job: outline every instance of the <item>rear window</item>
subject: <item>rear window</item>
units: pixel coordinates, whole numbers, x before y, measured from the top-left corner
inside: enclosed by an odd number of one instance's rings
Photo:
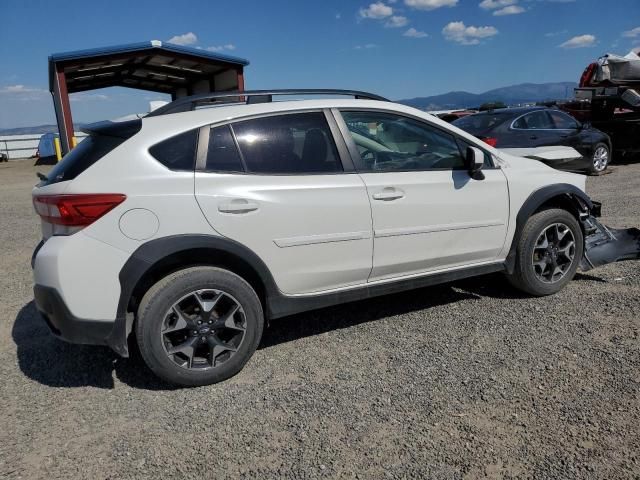
[[[512,116],[507,112],[502,113],[491,112],[493,113],[485,113],[469,115],[452,122],[453,125],[466,131],[474,134],[486,132],[496,127]]]
[[[65,155],[61,161],[48,173],[47,179],[40,184],[42,186],[54,184],[60,182],[72,180],[89,168],[101,158],[114,149],[126,140],[125,138],[97,135],[91,135],[79,143],[75,148]]]
[[[197,130],[192,130],[167,139],[153,146],[149,150],[150,154],[166,167],[172,170],[185,171],[193,171],[195,166],[195,160],[197,140]]]

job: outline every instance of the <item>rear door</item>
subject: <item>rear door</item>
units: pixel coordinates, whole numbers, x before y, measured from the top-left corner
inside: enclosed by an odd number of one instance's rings
[[[365,283],[371,270],[373,245],[370,205],[363,181],[354,171],[343,140],[334,138],[335,121],[322,110],[265,116],[201,129],[195,180],[196,197],[208,221],[217,232],[248,247],[266,263],[281,291],[288,294],[300,294]]]
[[[389,112],[367,110],[335,112],[348,139],[357,169],[365,182],[372,207],[374,238],[374,260],[370,281],[493,262],[504,245],[509,211],[509,201],[506,178],[501,170],[494,167],[487,153],[483,180],[473,180],[465,169],[462,154],[467,145],[450,133],[426,122]]]

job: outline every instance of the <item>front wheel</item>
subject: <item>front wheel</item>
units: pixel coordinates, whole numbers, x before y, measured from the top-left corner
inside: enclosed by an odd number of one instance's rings
[[[186,386],[198,386],[217,383],[238,373],[254,353],[260,341],[263,328],[263,313],[261,303],[252,287],[241,277],[223,269],[202,266],[185,269],[174,273],[157,282],[145,295],[140,303],[136,325],[136,337],[143,358],[151,370],[159,377],[171,383]]]
[[[527,293],[538,296],[550,295],[559,291],[571,281],[575,274],[583,254],[584,243],[582,230],[575,217],[566,210],[558,209],[549,209],[537,213],[530,217],[523,228],[516,250],[516,263],[514,272],[506,277],[514,286]]]
[[[590,166],[589,167],[589,172],[596,175],[601,173],[605,171],[610,163],[610,159],[611,155],[609,147],[604,143],[601,142],[596,144],[594,148]]]

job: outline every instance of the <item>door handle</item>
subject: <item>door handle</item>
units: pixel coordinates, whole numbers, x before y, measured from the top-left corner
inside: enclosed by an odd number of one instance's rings
[[[235,199],[228,202],[219,204],[218,211],[224,213],[230,213],[239,214],[246,213],[257,210],[260,206],[256,203],[250,202],[245,199]]]
[[[534,140],[538,139],[538,137],[534,135],[530,136],[531,141],[532,140]]]
[[[404,197],[404,193],[402,190],[391,187],[386,187],[382,191],[372,194],[372,198],[376,200],[386,201],[390,201],[402,198]]]

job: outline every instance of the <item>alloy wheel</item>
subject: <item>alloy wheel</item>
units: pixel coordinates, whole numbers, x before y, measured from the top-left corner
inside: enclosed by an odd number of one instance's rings
[[[170,359],[182,368],[199,370],[215,368],[228,361],[239,349],[245,337],[246,329],[246,317],[241,305],[233,296],[223,291],[212,289],[204,289],[189,293],[173,304],[171,308],[167,311],[163,320],[160,334],[165,352]]]
[[[609,153],[607,148],[603,146],[598,146],[594,152],[593,157],[593,167],[596,172],[601,172],[605,170],[608,164],[609,158]]]
[[[566,225],[562,223],[553,223],[545,228],[541,233],[535,243],[533,251],[532,260],[535,275],[541,281],[545,283],[555,283],[562,279],[568,272],[575,259],[576,245],[574,236],[570,228]]]

